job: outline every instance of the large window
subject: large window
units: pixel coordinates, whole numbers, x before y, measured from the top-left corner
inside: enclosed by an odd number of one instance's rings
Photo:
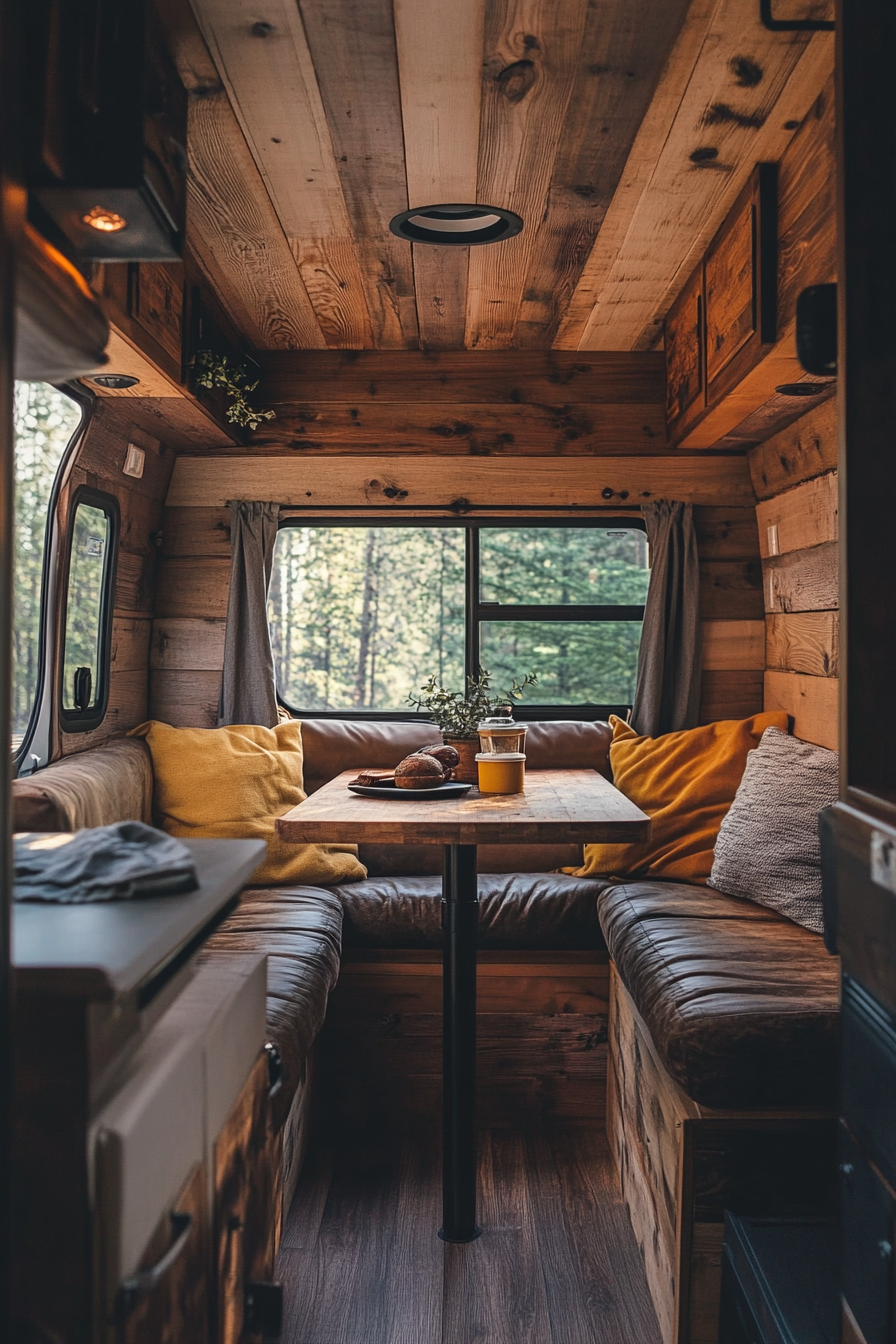
[[[45,550],[47,542],[49,514],[59,467],[82,418],[82,406],[64,393],[44,383],[17,383],[15,394],[15,539],[12,648],[13,665],[12,748],[18,751],[27,735],[39,691],[41,673],[42,613],[45,603]]]
[[[437,523],[418,525],[284,524],[278,533],[269,603],[269,618],[280,696],[296,714],[408,714],[407,696],[432,676],[454,689],[479,666],[491,671],[496,692],[533,671],[539,679],[520,711],[589,717],[631,705],[649,571],[646,536],[638,519],[552,524]]]

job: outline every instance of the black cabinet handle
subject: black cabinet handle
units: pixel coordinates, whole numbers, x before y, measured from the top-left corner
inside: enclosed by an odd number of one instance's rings
[[[282,1333],[283,1311],[283,1289],[281,1284],[272,1282],[251,1282],[246,1285],[245,1300],[244,1328],[252,1332],[261,1332],[265,1341],[278,1339]]]
[[[116,1298],[116,1315],[120,1321],[126,1319],[140,1299],[156,1288],[185,1250],[193,1227],[193,1214],[172,1212],[170,1216],[174,1239],[170,1247],[154,1265],[122,1280]]]
[[[271,1099],[280,1089],[283,1082],[284,1068],[282,1058],[278,1049],[273,1043],[268,1042],[264,1045],[267,1057],[269,1092]]]

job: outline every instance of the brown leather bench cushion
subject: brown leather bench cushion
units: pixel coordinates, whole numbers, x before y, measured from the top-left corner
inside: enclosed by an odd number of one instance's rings
[[[243,892],[239,904],[206,943],[199,956],[200,962],[232,952],[255,952],[268,954],[267,1027],[270,1041],[277,1047],[284,1064],[283,1085],[275,1095],[275,1121],[279,1124],[285,1120],[295,1091],[304,1076],[306,1060],[324,1020],[329,993],[339,975],[342,915],[340,902],[326,890],[298,886],[274,888],[250,888]]]
[[[833,1106],[837,1095],[837,1049],[839,1006],[839,961],[826,952],[821,937],[758,905],[701,886],[657,881],[604,884],[597,898],[598,915],[614,962],[672,1076],[693,1100],[711,1108],[744,1109]]]
[[[518,873],[514,874],[482,874],[479,879],[479,946],[494,949],[539,949],[546,950],[603,948],[604,943],[595,909],[593,880],[573,878],[562,874]],[[347,947],[421,948],[442,946],[440,877],[413,877],[400,879],[378,878],[332,888],[344,912],[343,939]]]

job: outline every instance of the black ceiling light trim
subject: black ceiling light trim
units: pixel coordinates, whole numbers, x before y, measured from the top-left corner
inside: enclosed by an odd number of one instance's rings
[[[790,397],[808,397],[820,395],[829,389],[833,384],[833,380],[824,382],[802,382],[779,385],[775,389],[776,393]]]
[[[401,212],[390,221],[390,230],[397,236],[409,241],[440,246],[466,246],[487,244],[515,236],[523,230],[523,219],[512,211],[486,205],[464,204],[442,204],[420,207]]]
[[[109,373],[101,374],[87,375],[90,381],[104,388],[115,390],[123,390],[135,386],[139,383],[139,379],[131,375]]]

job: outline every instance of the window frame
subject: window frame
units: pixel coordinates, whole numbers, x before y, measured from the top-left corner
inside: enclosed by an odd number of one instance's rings
[[[469,677],[479,664],[479,628],[483,619],[563,621],[639,621],[643,623],[644,605],[522,604],[483,603],[480,599],[479,534],[482,529],[587,527],[599,530],[634,529],[647,534],[642,514],[625,514],[551,517],[543,515],[528,517],[514,515],[473,518],[418,517],[381,519],[369,516],[305,516],[292,512],[279,520],[278,530],[301,527],[454,527],[465,531],[464,620],[464,653],[465,677]],[[611,713],[625,718],[632,707],[627,704],[544,705],[520,701],[514,707],[514,717],[520,721],[605,720]],[[355,709],[303,710],[287,700],[277,685],[277,702],[294,718],[397,722],[427,722],[431,716],[416,711]]]
[[[38,673],[31,713],[26,730],[18,747],[11,754],[13,777],[33,772],[49,763],[49,717],[52,712],[53,663],[58,604],[57,576],[59,544],[58,509],[62,491],[68,479],[92,417],[96,399],[90,391],[78,383],[50,383],[53,387],[74,402],[80,409],[81,417],[70,438],[59,463],[47,506],[40,594],[40,611],[38,631]],[[47,755],[36,759],[30,771],[23,768],[32,757],[32,748],[41,746]]]
[[[74,490],[69,504],[65,538],[64,567],[62,578],[59,635],[59,649],[56,703],[61,731],[71,734],[93,731],[102,723],[108,709],[111,680],[111,643],[120,532],[120,508],[118,499],[112,494],[81,485]],[[109,538],[104,564],[97,645],[97,684],[95,705],[83,711],[67,709],[64,703],[65,691],[64,683],[71,565],[75,523],[78,509],[82,504],[102,510],[109,521]]]

